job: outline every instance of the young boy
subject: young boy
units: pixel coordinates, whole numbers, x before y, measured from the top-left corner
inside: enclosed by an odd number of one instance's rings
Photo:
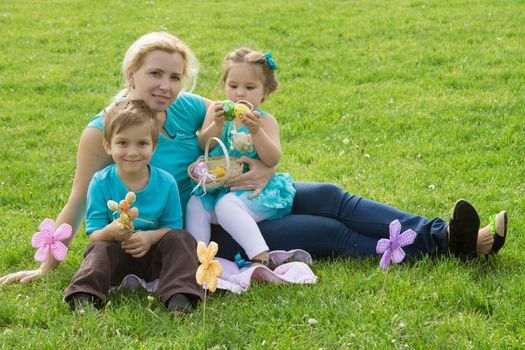
[[[110,286],[119,284],[125,276],[132,273],[148,281],[159,278],[158,295],[169,311],[188,313],[192,311],[197,301],[202,298],[202,289],[196,282],[195,275],[198,265],[196,242],[188,232],[182,230],[182,212],[177,184],[172,176],[161,169],[148,165],[159,139],[159,129],[154,112],[141,100],[126,100],[111,109],[104,118],[104,148],[115,162],[94,175],[89,187],[87,197],[86,230],[91,242],[86,249],[81,267],[64,293],[64,298],[73,310],[91,305],[100,306],[106,299]],[[113,212],[107,208],[107,200],[121,201],[130,190],[136,193],[136,200],[132,205],[139,209],[139,218],[149,221],[133,220],[135,232],[128,227],[121,227],[118,220],[113,220]]]

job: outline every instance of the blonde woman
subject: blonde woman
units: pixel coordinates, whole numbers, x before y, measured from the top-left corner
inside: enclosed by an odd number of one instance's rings
[[[495,216],[494,224],[479,230],[480,221],[475,209],[466,200],[456,203],[450,224],[439,218],[430,220],[386,205],[353,195],[332,184],[294,182],[296,193],[290,215],[278,220],[260,222],[259,226],[266,242],[271,250],[301,248],[311,253],[314,257],[333,256],[351,256],[355,257],[375,255],[375,246],[380,238],[388,237],[388,226],[393,219],[400,220],[403,230],[410,228],[417,232],[414,244],[404,248],[408,256],[417,257],[449,252],[460,257],[497,252],[503,246],[507,229],[507,216],[505,211]],[[194,86],[198,71],[197,61],[188,46],[176,37],[168,33],[147,33],[129,47],[122,64],[122,72],[127,87],[117,95],[116,99],[142,99],[155,112],[158,123],[162,126],[158,145],[150,163],[168,172],[177,180],[183,212],[186,207],[192,187],[185,169],[201,154],[196,133],[202,126],[206,112],[212,101],[188,92]],[[70,197],[56,220],[57,225],[69,223],[76,234],[85,215],[87,189],[93,174],[113,162],[103,149],[103,119],[111,105],[91,120],[80,138],[77,156],[77,165]],[[258,195],[275,173],[275,168],[267,166],[260,161],[246,157],[239,159],[250,167],[249,171],[231,180],[228,184],[232,190],[253,190],[252,197]],[[58,262],[51,256],[36,269],[15,272],[0,278],[0,284],[16,281],[28,282],[47,273],[57,266]],[[220,248],[219,255],[231,259],[242,248],[223,230],[217,226],[212,229],[211,239],[219,243]],[[74,233],[66,244],[74,238]]]

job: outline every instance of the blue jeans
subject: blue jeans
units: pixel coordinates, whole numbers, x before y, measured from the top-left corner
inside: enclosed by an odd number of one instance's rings
[[[413,244],[403,248],[408,257],[420,258],[426,255],[435,255],[448,250],[448,223],[440,218],[430,220],[423,217],[407,213],[387,205],[353,195],[330,183],[313,183],[293,182],[297,191],[291,215],[278,220],[260,222],[259,226],[270,250],[287,250],[299,248],[309,252],[314,258],[331,257],[329,256],[356,257],[377,256],[376,247],[378,240],[382,238],[389,238],[389,224],[397,218],[402,226],[402,232],[410,228],[416,232],[417,236]],[[233,260],[233,256],[238,252],[243,252],[242,248],[220,227],[216,226],[212,229],[212,240],[219,244],[219,256]]]

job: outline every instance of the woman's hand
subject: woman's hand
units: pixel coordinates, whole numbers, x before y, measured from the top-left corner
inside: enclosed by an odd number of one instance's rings
[[[6,275],[0,278],[0,284],[6,284],[12,282],[18,282],[25,283],[30,282],[44,275],[48,272],[40,268],[34,270],[30,270],[20,271]]]
[[[71,224],[73,230],[72,234],[68,239],[62,242],[67,246],[69,246],[75,235],[85,215],[86,195],[89,184],[92,177],[95,172],[102,169],[113,161],[105,151],[102,144],[103,136],[102,132],[95,128],[86,128],[82,134],[79,144],[77,156],[76,171],[71,193],[68,201],[55,221],[56,228],[65,223]],[[13,282],[18,282],[25,283],[30,282],[43,276],[55,268],[60,262],[54,259],[51,253],[48,258],[38,269],[32,270],[23,270],[6,275],[0,278],[0,284],[5,284]]]
[[[137,258],[143,257],[150,249],[152,244],[148,236],[145,232],[137,231],[128,239],[122,243],[122,247],[126,253],[131,255],[132,257]]]
[[[253,190],[254,192],[248,196],[251,198],[257,197],[271,179],[275,173],[277,167],[267,167],[262,161],[246,157],[241,157],[234,162],[248,164],[249,168],[247,172],[232,178],[226,182],[225,186],[230,187],[231,191],[244,190]]]

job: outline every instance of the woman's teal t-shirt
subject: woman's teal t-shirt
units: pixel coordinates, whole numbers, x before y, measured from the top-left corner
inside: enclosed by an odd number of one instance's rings
[[[164,129],[170,137],[160,134],[159,143],[150,162],[150,164],[166,171],[172,175],[177,182],[183,212],[184,212],[193,187],[187,173],[187,169],[188,165],[195,161],[202,153],[198,145],[198,139],[195,132],[201,128],[206,112],[206,107],[204,99],[197,95],[186,92],[181,92],[174,103],[166,110],[167,115]],[[87,127],[93,127],[103,130],[103,120],[106,109],[92,119]]]

